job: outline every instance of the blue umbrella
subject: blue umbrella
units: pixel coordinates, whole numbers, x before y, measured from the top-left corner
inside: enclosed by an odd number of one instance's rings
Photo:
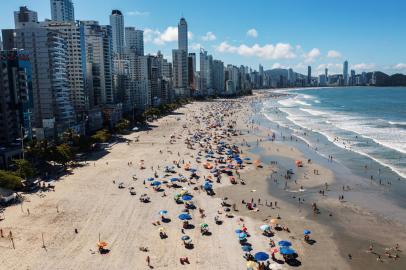
[[[166,210],[161,210],[160,212],[159,210],[159,215],[165,215],[169,212]]]
[[[193,168],[188,171],[195,172],[198,170]]]
[[[155,180],[154,179],[153,177],[150,177],[146,180],[151,181]]]
[[[246,157],[245,156],[244,160],[248,161],[252,159],[248,157]]]
[[[311,234],[311,231],[306,229],[305,231],[304,229],[304,234],[307,235]]]
[[[248,245],[244,245],[242,246],[241,246],[243,251],[246,252],[252,251],[252,247]]]
[[[150,184],[153,186],[158,186],[162,184],[160,181],[155,181]]]
[[[181,220],[190,220],[191,218],[191,216],[190,215],[186,213],[183,213],[181,214],[177,217]]]
[[[247,237],[247,234],[243,232],[241,233],[239,233],[238,236],[239,238],[243,238],[243,239]]]
[[[287,247],[283,247],[279,249],[280,253],[283,255],[291,255],[296,253],[294,250]]]
[[[190,237],[186,235],[183,235],[181,238],[181,240],[185,241],[190,239]]]
[[[238,229],[234,231],[236,232],[234,233],[239,234],[243,232],[243,231],[239,229]]]
[[[218,170],[215,168],[211,170],[210,173],[216,173]]]
[[[208,182],[206,182],[203,186],[203,187],[205,190],[209,190],[212,189],[212,184]]]
[[[263,252],[259,252],[255,254],[254,257],[257,261],[264,261],[269,259],[269,255],[267,253]]]
[[[185,195],[180,198],[184,201],[188,201],[192,200],[192,196],[188,195]]]
[[[170,180],[171,182],[175,182],[179,180],[180,179],[173,177],[175,178],[171,178]]]
[[[284,240],[280,241],[278,243],[279,246],[284,247],[288,247],[292,245],[291,242]]]

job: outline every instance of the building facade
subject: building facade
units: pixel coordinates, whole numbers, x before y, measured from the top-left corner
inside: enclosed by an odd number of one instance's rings
[[[73,22],[75,21],[74,10],[74,6],[72,0],[50,0],[51,13],[51,17],[53,21],[64,21]]]

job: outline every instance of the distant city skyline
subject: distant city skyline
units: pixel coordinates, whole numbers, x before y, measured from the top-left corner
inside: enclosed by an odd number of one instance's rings
[[[73,0],[76,20],[96,20],[103,24],[109,24],[109,18],[113,9],[121,10],[125,19],[125,26],[133,26],[144,31],[145,53],[155,53],[160,49],[166,58],[172,59],[172,50],[178,47],[177,40],[178,30],[176,24],[183,15],[188,23],[189,51],[198,53],[201,46],[216,58],[221,58],[224,62],[238,65],[243,64],[257,69],[261,63],[265,70],[273,68],[290,68],[303,74],[307,74],[307,66],[312,66],[312,76],[322,75],[327,67],[330,74],[342,73],[343,63],[347,59],[349,63],[348,71],[353,69],[357,72],[380,70],[389,74],[398,73],[406,73],[406,36],[398,34],[405,30],[406,24],[401,11],[406,9],[406,4],[402,1],[391,1],[384,5],[376,1],[368,2],[368,4],[343,0],[336,4],[332,4],[325,1],[312,1],[312,5],[299,1],[293,4],[276,1],[251,1],[248,9],[235,3],[235,9],[230,12],[228,3],[209,0],[204,5],[197,8],[191,3],[184,1],[173,2],[140,0],[135,2],[127,0],[118,1],[108,0],[102,2],[91,0],[87,1]],[[17,0],[2,3],[2,14],[0,24],[0,29],[13,28],[13,13],[22,5],[27,5],[29,9],[37,11],[39,20],[51,17],[50,0]]]

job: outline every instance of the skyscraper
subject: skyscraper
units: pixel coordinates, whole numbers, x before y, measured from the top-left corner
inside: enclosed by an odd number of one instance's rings
[[[308,66],[307,82],[308,85],[312,84],[311,83],[311,66]]]
[[[133,27],[125,27],[125,43],[126,51],[128,52],[132,52],[139,56],[143,56],[144,54],[144,45],[143,30],[138,30]]]
[[[225,90],[225,82],[224,67],[224,63],[220,60],[213,60],[213,87],[215,91],[216,94],[223,95]]]
[[[89,97],[85,87],[86,83],[86,67],[84,64],[83,66],[85,54],[84,48],[82,45],[84,38],[84,34],[80,31],[80,27],[76,22],[70,21],[46,21],[40,23],[40,26],[49,29],[55,30],[59,32],[66,42],[67,56],[67,60],[68,64],[67,69],[67,75],[69,80],[70,96],[74,107],[77,113],[82,112],[89,109]]]
[[[196,54],[194,53],[189,53],[188,56],[188,85],[191,90],[195,90],[196,88],[195,76],[196,70]]]
[[[263,66],[260,63],[259,65],[259,76],[258,87],[261,88],[263,86],[264,72]]]
[[[346,60],[343,65],[343,75],[344,85],[348,85],[349,81],[348,75],[349,77],[348,70],[348,61]]]
[[[112,49],[111,26],[102,26],[96,21],[81,21],[80,24],[81,30],[84,34],[84,44],[83,44],[85,52],[83,56],[86,64],[86,70],[87,92],[88,90],[90,108],[101,105],[114,103],[114,98],[112,76],[113,65],[112,58]]]
[[[115,53],[120,53],[120,54],[124,52],[124,17],[122,14],[120,10],[113,10],[111,15],[110,16],[110,24],[112,33],[112,37],[113,51]]]
[[[73,22],[75,20],[74,15],[74,6],[72,0],[50,0],[51,10],[51,16],[52,20],[57,21],[69,21]]]
[[[188,28],[186,20],[182,17],[178,25],[178,49],[186,51],[186,54],[188,51]]]

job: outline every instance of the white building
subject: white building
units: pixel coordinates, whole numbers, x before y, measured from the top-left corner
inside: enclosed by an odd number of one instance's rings
[[[120,54],[124,52],[124,17],[121,12],[120,10],[113,10],[111,15],[110,16],[110,23],[112,34],[113,52],[116,53],[120,53]]]
[[[40,26],[45,28],[54,30],[59,32],[66,42],[67,56],[68,56],[67,75],[69,80],[70,96],[74,107],[77,113],[79,113],[89,109],[89,98],[85,86],[85,79],[86,77],[85,68],[82,64],[82,54],[84,57],[84,52],[82,49],[82,41],[80,29],[80,26],[74,22],[66,21],[67,22],[59,21],[46,21],[40,23]]]
[[[74,6],[72,0],[50,0],[51,13],[51,17],[53,21],[69,21],[73,22],[75,20],[74,15]]]
[[[106,104],[114,104],[114,96],[112,78],[113,74],[112,51],[111,28],[110,26],[100,26],[97,21],[81,21],[80,24],[81,30],[84,34],[84,45],[85,54],[86,72],[87,92],[88,90],[90,108]]]
[[[148,77],[148,56],[139,56],[134,53],[127,54],[127,58],[129,62],[130,85],[131,91],[134,91],[134,98],[135,108],[140,111],[143,111],[151,107],[151,91],[149,82]]]

